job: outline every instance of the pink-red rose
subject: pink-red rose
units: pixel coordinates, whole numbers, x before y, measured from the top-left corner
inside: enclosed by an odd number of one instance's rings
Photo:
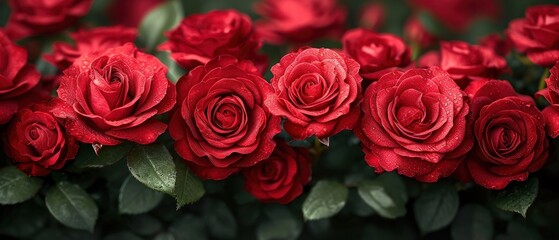
[[[270,114],[268,108],[264,106],[264,100],[273,93],[273,89],[258,73],[257,69],[248,61],[239,61],[231,56],[223,55],[202,66],[197,67],[181,78],[177,82],[178,102],[170,121],[169,131],[175,142],[175,150],[183,158],[194,173],[204,179],[222,180],[244,168],[250,167],[268,158],[275,147],[274,136],[280,132],[280,125],[281,119]]]
[[[391,34],[381,34],[363,29],[354,29],[345,33],[342,38],[343,49],[346,54],[350,56],[360,64],[360,74],[365,80],[374,81],[381,77],[384,74],[398,68],[405,68],[411,64],[410,50],[400,38]]]
[[[541,90],[536,93],[536,96],[542,96],[551,104],[548,106],[542,111],[546,124],[547,133],[553,138],[559,137],[559,62],[557,62],[554,67],[550,69],[550,77],[545,80],[546,84],[546,88]]]
[[[362,143],[362,148],[365,153],[365,161],[379,173],[396,170],[400,174],[426,182],[436,182],[439,178],[451,175],[462,161],[465,155],[471,148],[473,144],[471,137],[466,134],[469,124],[466,117],[469,109],[462,91],[449,75],[438,67],[434,67],[427,69],[410,69],[405,72],[395,71],[385,75],[367,89],[362,107],[364,113],[359,126],[354,130]]]
[[[8,122],[14,113],[15,114],[30,97],[31,96],[24,96],[31,91],[39,82],[40,76],[39,72],[31,65],[27,64],[28,55],[25,49],[16,45],[0,30],[0,125]]]
[[[49,55],[44,55],[45,60],[62,70],[63,70],[70,66],[78,58],[82,55],[92,52],[103,52],[110,48],[121,46],[129,42],[134,42],[136,35],[136,30],[132,28],[126,28],[118,26],[113,26],[111,27],[100,27],[89,30],[80,30],[71,34],[70,36],[75,43],[71,44],[63,42],[57,42],[53,44],[53,53]]]
[[[509,38],[516,50],[526,54],[529,59],[536,64],[546,67],[552,67],[559,59],[559,6],[553,5],[543,5],[528,8],[525,13],[525,18],[513,20],[509,23],[509,27],[506,32],[508,38]]]
[[[256,165],[243,171],[244,179],[244,188],[257,199],[263,202],[276,202],[282,204],[287,204],[302,194],[303,188],[311,179],[311,166],[310,157],[307,149],[303,148],[293,148],[288,145],[282,140],[276,140],[276,148],[270,157]]]
[[[8,0],[11,12],[6,28],[8,35],[13,39],[19,39],[29,36],[47,34],[63,30],[75,23],[81,17],[86,15],[92,4],[93,0]]]
[[[295,139],[304,139],[314,135],[319,138],[329,137],[343,130],[352,129],[360,115],[359,107],[362,89],[361,85],[362,79],[359,73],[359,64],[344,54],[328,49],[309,48],[296,52],[290,53],[281,58],[280,62],[271,68],[273,75],[271,82],[275,92],[266,99],[266,105],[274,115],[285,117],[284,129]]]
[[[256,22],[257,30],[266,41],[275,44],[291,43],[296,44],[304,44],[309,43],[316,39],[324,37],[337,37],[342,33],[346,18],[346,10],[341,6],[337,4],[337,0],[285,0],[281,1],[273,0],[262,0],[255,6],[255,11],[264,18]]]
[[[74,158],[78,150],[78,146],[75,139],[69,135],[63,127],[58,123],[56,118],[50,113],[46,104],[36,104],[27,109],[22,109],[14,118],[8,128],[5,140],[5,148],[7,156],[15,163],[19,169],[31,176],[42,176],[47,175],[50,171],[62,168],[67,161]]]
[[[153,56],[140,52],[132,43],[128,43],[123,46],[109,49],[105,52],[97,52],[86,54],[74,61],[73,65],[66,69],[61,77],[58,92],[59,98],[52,100],[53,114],[57,117],[63,119],[66,129],[81,142],[105,145],[116,145],[124,141],[130,141],[142,144],[148,144],[154,142],[158,136],[165,132],[167,125],[153,118],[171,110],[175,103],[176,94],[175,87],[166,77],[167,67]]]
[[[529,174],[542,168],[547,160],[549,153],[548,148],[549,144],[545,132],[545,125],[544,118],[531,97],[518,95],[508,81],[490,80],[469,94],[473,96],[471,100],[471,118],[475,121],[473,130],[475,137],[475,144],[473,150],[464,161],[457,173],[457,177],[464,181],[472,180],[483,187],[491,189],[503,189],[512,181],[525,181]]]
[[[221,55],[231,55],[239,59],[243,60],[247,59],[253,61],[262,73],[267,66],[267,56],[257,54],[263,43],[255,33],[250,17],[235,10],[216,10],[203,14],[194,14],[184,18],[176,28],[166,33],[168,41],[159,46],[160,50],[167,50],[171,52],[171,57],[181,66],[187,69],[192,69],[197,66],[205,64],[212,59]]]

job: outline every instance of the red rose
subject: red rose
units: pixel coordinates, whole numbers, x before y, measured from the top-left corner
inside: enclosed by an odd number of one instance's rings
[[[308,43],[318,38],[325,37],[337,37],[342,33],[345,23],[346,15],[346,11],[342,6],[338,5],[336,0],[285,0],[281,1],[271,0],[262,0],[255,6],[255,11],[264,18],[256,22],[257,29],[266,41],[275,44],[289,43],[300,44]]]
[[[433,45],[438,41],[436,36],[429,32],[423,25],[417,16],[412,16],[406,23],[404,27],[404,38],[413,44],[417,44],[420,48],[425,48],[429,47]]]
[[[122,25],[129,27],[138,27],[141,22],[145,16],[152,10],[165,1],[166,0],[140,0],[142,1],[134,0],[114,0],[109,7],[108,12],[110,18],[114,24]]]
[[[362,79],[359,73],[359,64],[344,54],[328,49],[309,48],[298,52],[290,53],[281,58],[280,62],[272,67],[273,78],[271,82],[275,92],[266,99],[266,105],[274,115],[286,117],[284,128],[291,136],[297,139],[304,139],[314,135],[319,138],[325,138],[347,129],[352,129],[360,115],[359,106],[361,99],[361,85]]]
[[[97,52],[86,54],[74,61],[73,65],[66,69],[61,77],[58,92],[59,99],[55,99],[51,102],[53,106],[53,114],[57,117],[63,119],[66,129],[81,142],[106,145],[116,145],[126,140],[142,144],[148,144],[154,142],[158,136],[164,132],[167,126],[153,117],[169,111],[175,104],[176,93],[174,85],[166,78],[167,67],[154,57],[138,51],[133,44],[128,43],[121,47],[112,48],[104,52]]]
[[[244,179],[244,185],[246,190],[259,200],[263,202],[276,202],[280,204],[287,204],[299,196],[303,192],[303,188],[311,179],[311,165],[309,153],[306,148],[293,148],[288,145],[281,139],[276,142],[276,148],[268,159],[263,161],[256,165],[243,171]]]
[[[519,96],[507,81],[492,80],[487,82],[474,93],[471,102],[471,116],[474,121],[474,133],[476,142],[473,150],[463,163],[456,176],[464,181],[471,180],[486,188],[493,189],[503,189],[512,181],[523,181],[527,179],[529,173],[539,170],[544,164],[548,157],[548,143],[545,133],[545,125],[543,116],[537,108],[535,102],[529,96]]]
[[[375,2],[373,3],[365,3],[361,8],[359,20],[359,25],[364,28],[370,30],[377,30],[381,28],[384,24],[385,20],[385,7],[380,3]]]
[[[30,97],[25,95],[39,83],[40,75],[38,71],[31,65],[27,64],[27,53],[25,49],[16,45],[0,30],[0,125],[7,123],[10,119],[22,106],[23,100],[24,100]]]
[[[121,46],[128,42],[134,42],[136,35],[136,30],[132,28],[126,28],[118,26],[114,26],[112,27],[100,27],[85,31],[86,30],[80,30],[71,34],[71,38],[75,41],[74,45],[63,42],[54,43],[53,48],[53,53],[44,57],[46,61],[56,66],[62,70],[68,67],[78,58],[82,55],[92,52],[103,52],[110,48]]]
[[[506,56],[510,52],[511,46],[512,43],[507,39],[498,34],[491,34],[486,36],[479,41],[479,45],[482,46],[492,49],[498,54],[502,56]]]
[[[256,35],[251,22],[250,17],[235,10],[217,10],[202,14],[194,14],[184,18],[180,24],[174,29],[167,33],[168,41],[162,44],[158,49],[171,51],[171,57],[181,66],[187,69],[191,69],[199,65],[205,64],[213,58],[223,54],[230,55],[243,60],[247,59],[253,61],[259,69],[263,72],[267,65],[267,60],[266,56],[256,53],[262,45],[261,40]]]
[[[439,178],[451,175],[471,148],[474,141],[466,134],[468,123],[466,116],[469,110],[462,91],[447,73],[437,67],[432,67],[428,69],[411,69],[405,72],[395,71],[385,75],[367,89],[362,107],[365,114],[355,132],[362,142],[362,147],[366,155],[364,160],[379,173],[396,170],[400,174],[426,182],[436,182]]]
[[[93,0],[8,0],[11,12],[8,22],[6,26],[6,30],[9,36],[14,39],[19,39],[29,36],[47,34],[63,30],[75,23],[78,18],[86,15],[92,4]]]
[[[47,175],[50,171],[62,168],[67,161],[74,158],[78,150],[78,146],[75,139],[69,135],[48,110],[46,104],[37,104],[28,109],[21,110],[14,118],[7,131],[7,135],[5,139],[5,149],[7,156],[14,161],[19,169],[31,176],[42,176]]]
[[[498,16],[500,11],[498,1],[496,0],[411,0],[412,3],[417,6],[428,11],[442,23],[450,29],[457,31],[465,31],[472,21],[481,16],[485,16],[494,18]]]
[[[557,62],[554,67],[550,69],[550,77],[545,80],[547,87],[537,92],[535,96],[542,96],[551,104],[548,106],[542,111],[546,124],[546,128],[547,132],[552,138],[556,138],[559,134],[559,62]]]
[[[391,34],[379,34],[368,30],[360,29],[354,29],[345,33],[342,39],[343,48],[345,53],[357,61],[361,66],[360,71],[361,75],[365,80],[374,81],[381,77],[384,74],[398,68],[403,68],[409,66],[411,62],[410,50],[400,38]]]
[[[169,129],[171,136],[175,141],[175,150],[183,158],[194,173],[204,179],[222,180],[243,168],[250,167],[269,157],[275,147],[274,136],[280,132],[280,118],[272,116],[263,104],[265,98],[273,93],[273,89],[258,73],[257,69],[248,61],[239,61],[232,56],[224,55],[194,69],[180,79],[177,84],[178,96],[178,103],[171,117]]]
[[[528,8],[523,19],[517,19],[510,22],[509,27],[506,32],[507,36],[518,51],[525,53],[530,60],[536,64],[546,67],[552,67],[559,59],[559,6],[553,5],[542,5]]]

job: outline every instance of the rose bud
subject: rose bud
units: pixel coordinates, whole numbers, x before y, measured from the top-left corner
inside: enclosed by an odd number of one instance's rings
[[[148,13],[152,10],[157,7],[161,4],[165,2],[165,0],[143,0],[139,1],[135,0],[113,0],[111,4],[108,9],[109,18],[111,19],[114,24],[121,25],[129,27],[138,27],[141,22]]]
[[[458,86],[446,72],[436,66],[426,69],[418,68],[405,71],[394,71],[383,76],[366,90],[362,107],[364,114],[359,125],[353,130],[361,141],[362,148],[365,153],[365,160],[378,173],[396,171],[400,174],[425,182],[435,182],[440,178],[449,176],[454,172],[473,145],[473,139],[466,133],[469,123],[466,117],[469,109],[463,93]]]
[[[264,72],[268,64],[266,56],[257,53],[263,44],[255,33],[250,17],[235,10],[216,10],[203,14],[194,14],[184,18],[176,28],[166,33],[168,41],[159,46],[159,50],[166,50],[171,52],[171,57],[182,67],[190,70],[197,66],[206,64],[210,60],[221,55],[231,55],[243,60],[247,59],[253,61],[260,71]]]
[[[420,20],[416,16],[412,16],[406,23],[404,27],[404,38],[409,42],[413,44],[417,44],[421,48],[427,48],[433,45],[438,41],[436,36],[429,32],[422,24]]]
[[[16,45],[0,30],[0,115],[0,125],[7,123],[14,114],[29,100],[29,96],[25,96],[39,83],[40,75],[34,66],[27,64],[28,55],[25,49]]]
[[[7,130],[7,134],[5,139],[5,148],[6,154],[17,166],[21,170],[31,176],[43,176],[48,174],[52,170],[61,169],[68,160],[74,159],[78,150],[78,145],[75,139],[67,133],[63,126],[58,123],[56,119],[49,111],[46,104],[41,103],[32,106],[28,109],[22,109],[14,118]]]
[[[64,124],[69,133],[80,141],[86,143],[106,145],[117,145],[124,141],[130,141],[142,144],[148,144],[154,142],[158,136],[165,132],[167,125],[155,119],[155,117],[171,110],[175,103],[176,94],[175,87],[166,77],[167,67],[155,57],[137,50],[133,44],[128,43],[123,46],[109,49],[105,52],[95,52],[83,55],[64,71],[60,79],[60,86],[57,91],[59,97],[51,101],[54,116],[64,120]]]
[[[275,202],[281,204],[287,204],[302,194],[304,185],[308,184],[311,179],[311,164],[309,154],[307,148],[294,148],[289,146],[282,140],[277,140],[275,149],[270,157],[256,165],[243,171],[244,181],[244,186],[247,192],[251,193],[255,198],[263,202]]]
[[[280,44],[289,43],[297,45],[303,45],[323,37],[337,37],[341,35],[345,24],[346,16],[346,12],[345,8],[337,4],[337,0],[285,0],[281,1],[271,0],[262,0],[255,5],[255,12],[264,17],[256,23],[256,28],[265,41],[274,44]]]
[[[536,93],[536,97],[542,96],[551,104],[542,111],[546,124],[546,129],[549,136],[556,138],[559,134],[559,62],[557,62],[554,67],[550,69],[550,77],[545,80],[546,84],[546,88],[541,90]]]
[[[384,23],[385,19],[385,9],[383,5],[379,3],[367,3],[362,6],[360,13],[359,21],[359,25],[364,28],[370,30],[377,30],[381,28]]]
[[[264,104],[264,100],[273,93],[272,87],[259,75],[259,71],[248,61],[239,61],[232,56],[223,55],[202,66],[197,67],[178,80],[177,85],[178,98],[176,107],[171,117],[169,128],[170,135],[175,140],[174,147],[178,154],[182,157],[193,172],[203,179],[222,180],[244,168],[250,167],[268,158],[276,146],[273,137],[281,131],[280,127],[281,119],[272,115]]]
[[[372,81],[376,80],[386,73],[399,68],[405,68],[411,64],[410,50],[400,38],[391,34],[380,34],[364,29],[354,29],[346,32],[342,38],[343,49],[346,54],[350,56],[360,64],[360,74],[365,80]]]
[[[510,40],[517,51],[524,53],[534,63],[546,67],[552,67],[559,59],[559,28],[557,22],[559,22],[559,6],[553,5],[542,5],[528,8],[525,13],[525,18],[513,20],[509,23],[509,27],[506,31],[506,35]]]
[[[533,99],[527,96],[518,95],[508,81],[489,80],[475,92],[468,93],[473,95],[471,102],[471,118],[475,121],[473,130],[476,142],[473,149],[456,173],[457,177],[463,181],[472,180],[476,183],[486,188],[499,190],[504,188],[512,181],[525,181],[530,173],[539,170],[547,161],[549,144],[546,137],[544,117],[537,108]]]
[[[110,48],[121,46],[129,42],[134,42],[136,35],[136,30],[133,28],[126,28],[119,26],[114,26],[110,27],[100,27],[89,30],[80,30],[69,35],[75,43],[74,45],[63,42],[56,42],[53,46],[53,53],[49,55],[44,55],[45,60],[60,69],[63,70],[70,66],[74,61],[82,55],[92,52],[103,52]]]
[[[9,0],[8,2],[11,12],[6,27],[7,34],[13,39],[19,39],[31,36],[48,34],[66,29],[76,22],[79,18],[85,16],[88,12],[92,4],[93,0]]]
[[[361,101],[361,85],[362,79],[359,73],[359,64],[344,54],[328,49],[307,48],[298,52],[290,53],[281,58],[280,62],[271,68],[273,75],[271,82],[275,93],[266,98],[265,104],[274,115],[285,117],[284,128],[294,139],[303,139],[314,136],[321,139],[329,137],[343,130],[350,130],[357,123],[360,114],[359,105]]]

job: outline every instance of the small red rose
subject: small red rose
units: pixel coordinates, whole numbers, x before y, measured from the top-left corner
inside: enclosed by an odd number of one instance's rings
[[[536,93],[536,96],[542,96],[551,104],[548,106],[542,111],[546,124],[547,133],[553,138],[559,137],[559,62],[557,62],[554,67],[550,68],[550,76],[545,80],[546,84],[546,88],[541,90]]]
[[[311,165],[309,153],[306,148],[293,148],[288,145],[282,140],[276,140],[276,148],[270,157],[256,165],[243,171],[244,179],[244,185],[246,190],[259,200],[263,202],[276,202],[282,204],[286,204],[292,201],[299,196],[303,192],[303,188],[311,179]]]

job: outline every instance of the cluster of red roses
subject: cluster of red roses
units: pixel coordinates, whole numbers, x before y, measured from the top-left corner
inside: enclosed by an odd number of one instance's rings
[[[174,29],[167,33],[167,40],[158,49],[170,51],[173,59],[182,67],[191,70],[174,84],[166,78],[167,67],[152,55],[142,52],[132,43],[136,36],[136,29],[119,26],[80,30],[71,35],[75,44],[55,43],[51,54],[44,58],[60,69],[58,95],[51,99],[40,85],[40,73],[27,62],[27,51],[9,40],[35,34],[41,34],[69,27],[69,20],[85,15],[92,1],[71,0],[56,8],[62,14],[48,24],[38,20],[45,12],[25,12],[33,7],[31,1],[10,1],[13,12],[5,32],[0,32],[0,124],[8,124],[5,145],[6,154],[26,173],[40,176],[63,167],[66,161],[75,158],[79,142],[101,146],[114,146],[126,141],[149,145],[168,129],[174,141],[174,148],[193,172],[203,179],[220,180],[240,171],[245,175],[245,188],[260,200],[287,203],[302,193],[302,187],[310,181],[310,158],[307,149],[291,147],[275,136],[283,129],[294,139],[304,139],[314,136],[322,140],[345,130],[352,130],[361,141],[366,162],[378,172],[392,171],[427,183],[453,175],[464,181],[473,181],[489,189],[502,189],[512,181],[522,181],[545,164],[548,157],[548,136],[557,137],[559,132],[559,65],[553,66],[546,88],[537,93],[552,104],[540,113],[532,97],[519,95],[507,81],[494,79],[509,70],[504,57],[509,51],[498,36],[493,36],[476,45],[458,41],[442,42],[440,50],[424,54],[415,64],[411,59],[411,50],[398,36],[361,29],[348,30],[342,38],[343,49],[303,48],[285,55],[271,69],[273,76],[270,84],[261,76],[267,69],[267,57],[258,53],[263,42],[305,44],[318,37],[335,36],[343,32],[346,11],[333,1],[317,0],[262,1],[255,9],[265,18],[253,24],[248,16],[233,10],[220,10],[188,16]],[[539,66],[552,67],[559,58],[559,6],[539,6],[528,9],[525,18],[513,21],[506,33],[514,48]],[[422,42],[428,35],[410,31],[409,35]],[[169,112],[169,124],[162,122],[159,116]],[[41,24],[41,32],[33,32]]]

